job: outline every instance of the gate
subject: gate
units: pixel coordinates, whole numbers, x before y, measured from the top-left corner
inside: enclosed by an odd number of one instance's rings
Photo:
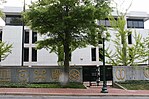
[[[90,82],[93,81],[97,81],[97,77],[99,76],[100,77],[100,81],[103,81],[103,66],[101,65],[100,67],[99,65],[100,73],[98,73],[98,68],[95,66],[83,66],[83,82],[90,81]],[[106,70],[106,80],[108,81],[112,81],[113,79],[112,66],[107,65],[105,66]],[[98,75],[99,74],[101,75]]]

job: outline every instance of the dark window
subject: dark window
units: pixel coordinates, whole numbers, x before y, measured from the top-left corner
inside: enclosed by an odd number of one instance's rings
[[[99,48],[99,61],[103,61],[103,48]]]
[[[25,43],[29,43],[29,31],[25,31]]]
[[[128,28],[132,28],[133,25],[131,20],[128,20],[127,22],[127,26]]]
[[[138,28],[139,26],[138,21],[133,21],[134,28]]]
[[[127,28],[144,28],[144,21],[141,19],[127,19]]]
[[[128,34],[128,44],[132,44],[132,34],[130,34],[132,33]]]
[[[108,18],[107,18],[103,20],[99,20],[98,23],[98,25],[102,25],[106,27],[111,27],[111,26],[110,22]],[[114,19],[117,21],[117,18]]]
[[[32,43],[35,43],[37,40],[37,32],[33,32],[32,35]]]
[[[6,20],[6,25],[13,25],[18,26],[22,25],[22,22],[21,15],[6,15],[6,17],[5,22]]]
[[[140,28],[144,28],[144,22],[143,21],[139,21],[138,23]]]
[[[29,61],[29,48],[24,48],[24,61],[27,62]]]
[[[2,41],[2,31],[0,31],[0,41]]]
[[[96,61],[96,48],[91,48],[91,51],[92,61]]]
[[[34,48],[32,48],[32,61],[35,62],[37,61],[37,50]]]

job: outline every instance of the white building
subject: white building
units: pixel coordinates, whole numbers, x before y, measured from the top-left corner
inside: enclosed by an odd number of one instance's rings
[[[13,44],[12,53],[4,60],[0,62],[1,66],[21,66],[22,60],[22,34],[23,28],[21,20],[21,13],[23,9],[20,7],[4,7],[4,9],[3,10],[6,16],[5,20],[6,24],[2,29],[2,41],[7,42],[11,44]],[[44,38],[39,35],[34,31],[31,30],[27,27],[25,27],[24,42],[24,63],[23,61],[24,66],[57,66],[57,55],[54,53],[50,53],[45,49],[37,50],[36,52],[35,48],[35,44],[34,44],[36,41],[41,39]],[[101,48],[91,46],[87,46],[89,47],[78,49],[76,49],[72,54],[72,59],[70,63],[71,65],[92,66],[102,65],[102,62],[98,60],[100,59],[98,58],[102,57],[98,52],[103,49]],[[149,30],[145,29],[144,28],[144,22],[148,20],[149,19],[149,15],[147,13],[141,12],[131,12],[126,15],[127,24],[126,28],[128,28],[132,30],[137,30],[135,31],[139,33],[144,37],[148,36]],[[130,44],[131,44],[135,41],[132,38],[133,34],[128,37],[128,39]],[[101,22],[107,26],[110,26],[108,20],[102,20]],[[114,32],[114,31],[110,30],[111,34],[112,37]],[[108,45],[112,43],[113,42],[106,42],[106,45]]]

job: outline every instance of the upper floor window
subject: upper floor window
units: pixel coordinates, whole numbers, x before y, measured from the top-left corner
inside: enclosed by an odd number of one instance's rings
[[[97,24],[102,25],[107,27],[111,27],[110,22],[107,18],[104,20],[99,20],[99,23]]]
[[[0,31],[0,41],[2,41],[2,31]]]
[[[98,23],[100,25],[102,25],[106,27],[111,27],[110,20],[107,18],[103,20],[99,20]],[[117,20],[117,18],[114,19]]]
[[[21,26],[22,24],[22,20],[21,15],[6,15],[5,21],[7,26],[8,25]]]
[[[127,28],[144,28],[144,23],[143,19],[127,19]]]
[[[32,43],[35,43],[37,40],[37,32],[32,32]]]
[[[24,40],[25,38],[24,42],[26,43],[29,43],[29,31],[25,30],[24,34],[25,32],[24,36],[25,34],[25,36]]]
[[[92,61],[96,61],[96,48],[91,48],[91,57]]]
[[[128,37],[128,44],[132,44],[132,34],[129,34]]]
[[[24,43],[26,44],[30,44],[28,43],[33,44],[37,41],[37,32],[32,31],[31,33],[29,30],[25,30],[24,33]]]

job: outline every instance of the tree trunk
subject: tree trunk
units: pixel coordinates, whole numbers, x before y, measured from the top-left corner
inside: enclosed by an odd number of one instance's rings
[[[64,84],[68,84],[69,82],[69,51],[70,53],[69,46],[69,42],[66,41],[65,45],[64,43],[64,54],[65,52],[64,57],[65,55],[64,59],[65,57],[64,62]]]
[[[69,49],[70,45],[71,37],[70,35],[69,28],[67,28],[68,24],[68,22],[69,21],[65,20],[65,24],[66,28],[64,31],[65,35],[64,33],[65,38],[64,36],[65,40],[64,38],[64,45],[63,43],[64,47],[64,71],[63,76],[64,74],[64,78],[63,81],[64,79],[63,85],[67,85],[69,82],[69,61],[70,57],[69,59],[70,51],[70,47]],[[65,13],[67,17],[68,15],[69,10],[67,4],[66,6],[66,11],[65,9],[66,13]]]
[[[123,56],[122,61],[123,59],[123,65],[126,66],[127,66],[127,51],[126,46],[127,48],[126,35],[124,33],[122,36],[121,34],[122,43],[123,41],[122,46],[123,44],[122,48],[122,52]]]

